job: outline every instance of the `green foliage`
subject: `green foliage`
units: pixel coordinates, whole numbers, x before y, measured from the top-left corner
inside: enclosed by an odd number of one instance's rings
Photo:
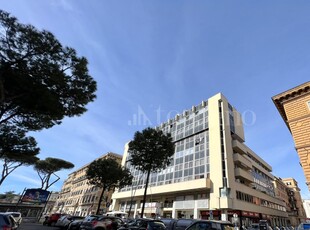
[[[0,194],[0,200],[1,200],[5,199],[7,202],[11,202],[15,196],[17,196],[15,193],[15,191],[8,191],[3,194]]]
[[[35,169],[43,173],[50,174],[48,173],[53,173],[59,171],[63,169],[70,169],[74,167],[74,163],[73,165],[72,163],[61,159],[48,157],[44,160],[40,160],[36,162],[35,167]]]
[[[26,137],[25,131],[13,126],[4,125],[0,125],[0,158],[3,162],[0,181],[0,186],[8,175],[14,171],[17,168],[23,165],[27,166],[32,165],[40,159],[36,156],[39,152],[39,149],[35,140],[33,137]]]
[[[152,128],[146,128],[141,132],[137,131],[134,136],[134,140],[129,143],[129,147],[130,159],[128,160],[132,166],[146,174],[147,172],[145,187],[144,192],[142,209],[141,214],[141,218],[143,217],[149,178],[151,172],[156,172],[165,168],[169,165],[172,157],[174,153],[174,144],[170,134],[165,135],[161,130],[157,130]]]
[[[70,169],[74,167],[74,166],[75,165],[70,162],[61,159],[48,157],[44,160],[39,160],[35,163],[34,168],[37,172],[41,180],[41,189],[45,189],[46,190],[55,183],[59,180],[59,178],[55,173],[58,171],[65,169]],[[55,181],[51,182],[50,181],[52,175],[56,176],[57,178]]]
[[[155,172],[163,169],[167,167],[170,163],[171,158],[174,153],[174,145],[170,134],[165,135],[161,130],[156,130],[151,128],[147,128],[140,132],[136,132],[133,140],[129,144],[130,159],[130,163],[137,169],[143,172]]]
[[[96,214],[99,214],[99,212],[103,196],[105,191],[113,190],[116,187],[120,188],[124,186],[132,184],[132,178],[133,178],[128,169],[126,169],[119,164],[115,159],[111,157],[112,158],[101,158],[92,162],[87,168],[86,175],[87,180],[88,178],[88,183],[96,186],[102,188],[102,192],[99,198],[98,206]]]
[[[111,158],[101,158],[99,159],[94,161],[89,165],[87,169],[86,176],[90,184],[103,188],[106,190],[114,189],[116,187],[120,187],[125,186],[131,184],[132,178],[132,177],[128,169],[123,168],[115,159]]]
[[[13,124],[19,127],[28,130],[38,130],[51,127],[56,124],[60,124],[62,119],[66,116],[71,117],[76,115],[80,115],[86,111],[85,105],[95,99],[96,83],[88,73],[87,60],[85,57],[78,57],[75,50],[69,47],[63,47],[53,34],[45,30],[39,31],[31,25],[25,25],[18,22],[17,19],[5,12],[0,10],[0,125],[5,124]]]

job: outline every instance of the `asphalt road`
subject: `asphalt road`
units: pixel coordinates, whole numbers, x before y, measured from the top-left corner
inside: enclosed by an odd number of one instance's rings
[[[43,226],[42,223],[23,223],[19,226],[18,230],[59,230],[59,228],[55,227],[47,226]]]

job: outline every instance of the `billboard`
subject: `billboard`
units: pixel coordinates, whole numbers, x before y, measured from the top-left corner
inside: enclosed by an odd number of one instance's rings
[[[21,200],[21,202],[38,203],[43,203],[47,202],[47,200],[49,196],[50,192],[45,190],[39,189],[27,189],[23,196]]]

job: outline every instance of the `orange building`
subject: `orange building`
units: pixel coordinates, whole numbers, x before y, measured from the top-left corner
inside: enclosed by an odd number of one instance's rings
[[[293,137],[295,143],[295,147],[300,159],[300,163],[303,169],[306,179],[306,183],[310,191],[310,81],[305,83],[272,97],[272,99],[282,117],[290,131]]]

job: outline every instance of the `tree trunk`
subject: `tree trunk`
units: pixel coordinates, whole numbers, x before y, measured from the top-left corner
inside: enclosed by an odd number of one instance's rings
[[[149,178],[151,170],[149,169],[147,173],[147,177],[146,182],[144,193],[143,199],[143,203],[142,207],[141,216],[139,217],[143,218],[144,211],[146,199],[147,190],[148,186]]]
[[[133,200],[134,198],[134,197],[132,194],[130,201],[130,205],[128,213],[128,217],[132,217],[130,215],[131,213]]]
[[[99,198],[98,206],[96,211],[96,215],[99,215],[100,208],[102,201],[103,196],[105,191],[105,187],[104,187]]]

